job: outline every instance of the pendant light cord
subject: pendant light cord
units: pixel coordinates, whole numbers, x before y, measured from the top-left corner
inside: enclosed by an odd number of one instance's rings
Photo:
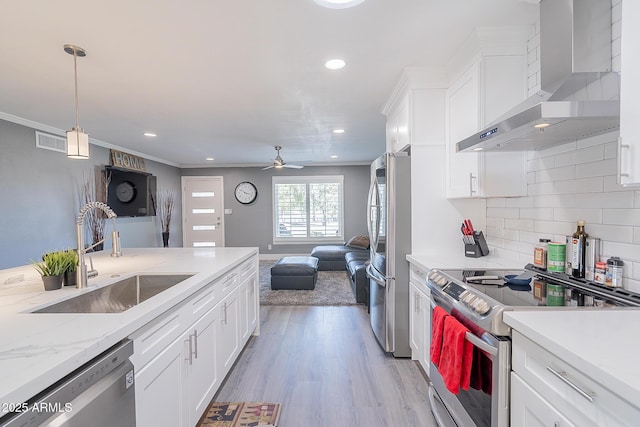
[[[76,127],[76,132],[79,132],[79,122],[78,103],[79,105],[78,96],[78,90],[77,67],[77,54],[75,48],[73,52],[74,62],[74,71],[75,93],[75,105]],[[79,134],[77,134],[77,135],[79,139]]]

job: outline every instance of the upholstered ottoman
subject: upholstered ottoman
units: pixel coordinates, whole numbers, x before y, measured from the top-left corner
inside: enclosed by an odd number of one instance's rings
[[[271,267],[271,290],[284,289],[313,290],[316,284],[318,267],[318,258],[309,256],[289,256],[282,258]]]

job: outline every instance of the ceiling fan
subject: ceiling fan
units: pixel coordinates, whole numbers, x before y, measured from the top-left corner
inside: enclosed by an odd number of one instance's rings
[[[276,146],[274,147],[277,153],[272,165],[266,167],[261,170],[265,170],[273,168],[286,168],[301,169],[305,166],[300,165],[286,164],[280,155],[280,150],[283,148],[280,146]]]

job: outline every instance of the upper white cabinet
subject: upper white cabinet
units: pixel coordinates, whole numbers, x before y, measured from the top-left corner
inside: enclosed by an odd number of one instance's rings
[[[509,28],[508,30],[478,29],[460,50],[461,57],[452,68],[452,77],[447,92],[446,119],[447,123],[446,192],[448,198],[526,196],[526,152],[482,152],[456,153],[456,143],[466,137],[470,136],[497,119],[526,98],[527,94],[527,68],[526,45],[529,28]]]
[[[640,2],[631,0],[622,2],[622,16],[621,69],[620,134],[618,155],[619,169],[619,182],[624,185],[635,185],[640,184],[640,121],[637,117],[637,112],[640,107],[640,65],[640,56],[635,45],[635,41],[640,39],[640,27],[637,23],[640,18]]]
[[[391,95],[383,107],[382,112],[387,117],[386,134],[386,151],[391,152],[403,151],[412,145],[435,145],[444,143],[444,134],[445,114],[439,93],[446,87],[446,75],[443,69],[409,67],[404,69],[402,74]]]

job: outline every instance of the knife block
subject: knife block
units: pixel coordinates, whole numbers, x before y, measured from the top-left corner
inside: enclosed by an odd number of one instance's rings
[[[473,236],[474,240],[474,244],[465,244],[465,256],[475,258],[488,255],[489,253],[489,249],[485,238],[482,231],[475,231]]]

